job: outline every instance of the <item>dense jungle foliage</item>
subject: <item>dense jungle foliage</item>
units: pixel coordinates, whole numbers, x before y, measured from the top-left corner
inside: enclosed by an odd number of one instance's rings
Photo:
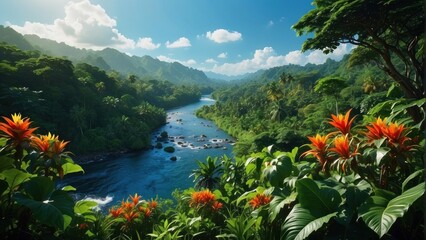
[[[425,109],[424,70],[424,21],[423,2],[418,0],[338,0],[316,0],[312,11],[306,14],[294,27],[299,33],[315,33],[305,42],[304,49],[322,49],[327,52],[336,48],[338,44],[348,42],[359,46],[339,63],[330,61],[318,66],[309,65],[303,72],[299,66],[278,67],[264,72],[258,80],[215,92],[216,104],[199,110],[199,115],[215,120],[220,126],[238,138],[237,157],[209,157],[193,171],[194,188],[174,191],[175,201],[158,199],[142,199],[143,193],[133,193],[126,199],[104,212],[96,210],[97,202],[72,199],[73,186],[58,188],[55,183],[59,179],[84,170],[70,158],[68,136],[74,137],[78,147],[90,133],[109,140],[103,144],[112,149],[122,138],[111,126],[124,131],[138,126],[147,131],[157,123],[148,121],[154,116],[164,120],[164,111],[152,104],[166,107],[172,103],[172,97],[197,95],[196,89],[174,87],[164,82],[139,80],[133,76],[122,78],[112,73],[108,74],[87,64],[73,66],[68,60],[40,55],[35,52],[24,52],[2,44],[0,52],[5,59],[0,64],[2,75],[2,111],[25,110],[25,115],[6,113],[0,121],[0,235],[5,239],[284,239],[424,239],[425,189]],[[85,144],[97,146],[99,140],[92,140]],[[160,96],[157,91],[171,91]]]
[[[134,75],[124,77],[113,71],[108,73],[96,67],[83,63],[74,65],[69,60],[43,55],[36,51],[21,51],[15,47],[0,43],[0,92],[0,114],[9,115],[17,111],[28,114],[34,122],[38,124],[42,132],[54,131],[66,139],[71,140],[70,149],[75,153],[86,153],[100,151],[135,150],[145,149],[150,146],[150,132],[166,122],[166,114],[163,110],[198,101],[201,95],[199,89],[195,86],[177,86],[168,82],[146,79],[140,79]]]
[[[280,150],[288,151],[307,142],[306,136],[326,131],[329,127],[326,122],[317,120],[327,118],[332,113],[351,108],[354,114],[365,114],[377,104],[388,100],[402,97],[402,93],[396,88],[388,89],[393,85],[388,76],[378,69],[372,66],[350,66],[349,60],[351,56],[346,56],[342,61],[338,62],[330,60],[321,65],[308,65],[303,68],[299,66],[288,66],[278,67],[265,71],[258,79],[242,84],[217,90],[211,95],[219,101],[213,106],[205,106],[197,111],[198,116],[213,120],[220,127],[239,140],[235,149],[236,155],[243,155],[248,153],[260,151],[265,147],[273,144]],[[382,109],[382,114],[390,114],[388,110]]]

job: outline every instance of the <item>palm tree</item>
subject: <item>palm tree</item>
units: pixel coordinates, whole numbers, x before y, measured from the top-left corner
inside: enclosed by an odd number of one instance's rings
[[[285,110],[283,105],[283,101],[277,101],[275,102],[274,102],[272,111],[270,112],[271,116],[271,120],[275,121],[280,122],[285,112],[283,111]]]
[[[218,157],[212,158],[209,156],[207,159],[206,163],[205,163],[201,161],[197,161],[197,163],[199,167],[198,169],[192,171],[192,173],[190,177],[194,176],[194,182],[198,182],[196,184],[196,188],[206,188],[211,190],[218,184],[220,180],[220,176],[219,176],[223,171],[222,165],[221,163],[217,164]]]
[[[271,82],[271,83],[267,85],[267,95],[268,99],[269,99],[274,102],[279,100],[283,97],[283,93],[278,84],[276,83],[278,82]]]

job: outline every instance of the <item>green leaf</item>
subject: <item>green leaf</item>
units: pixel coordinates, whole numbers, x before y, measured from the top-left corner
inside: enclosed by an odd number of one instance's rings
[[[5,191],[6,191],[8,187],[8,183],[6,181],[2,180],[0,180],[0,196],[2,196]]]
[[[376,195],[369,198],[359,209],[359,217],[361,217],[367,225],[381,237],[387,233],[390,229],[397,218],[402,217],[412,204],[425,193],[425,184],[424,182],[412,188],[411,188],[404,192],[400,195],[394,198],[391,198],[391,195],[383,191],[376,191]]]
[[[380,165],[381,161],[386,155],[390,150],[389,148],[378,148],[376,151],[376,164],[379,165]]]
[[[94,211],[92,209],[99,205],[96,202],[92,201],[85,200],[81,200],[77,202],[74,207],[74,211],[76,215],[80,215],[84,217],[85,221],[94,221],[96,220],[96,216]]]
[[[66,185],[68,186],[64,186],[61,190],[66,191],[76,191],[76,188],[70,185]]]
[[[10,169],[14,167],[14,164],[13,166],[14,159],[12,158],[6,157],[8,156],[0,156],[0,172],[2,172],[4,170]]]
[[[35,218],[42,223],[61,229],[64,227],[64,219],[62,214],[59,209],[58,209],[51,204],[47,202],[46,203],[38,201],[33,200],[22,194],[18,193],[13,198],[20,204],[30,208],[34,217]]]
[[[311,212],[307,209],[302,207],[301,204],[296,204],[285,220],[284,224],[282,226],[282,230],[284,238],[282,239],[291,240],[295,239],[298,240],[306,239],[310,234],[319,229],[326,223],[328,223],[331,218],[337,215],[337,212],[330,213],[323,216],[317,217],[311,214]]]
[[[39,176],[39,177],[32,178],[24,184],[24,188],[26,193],[34,200],[39,201],[43,201],[49,198],[50,195],[54,189],[54,183],[51,179],[47,177],[43,177]]]
[[[88,212],[92,212],[92,209],[98,205],[96,202],[87,200],[81,200],[77,202],[74,207],[74,212],[77,214],[83,214]]]
[[[17,169],[9,169],[0,173],[0,179],[4,179],[8,184],[9,185],[9,189],[13,189],[18,186],[22,183],[28,180],[32,175],[28,173],[21,171]]]
[[[285,178],[290,176],[292,171],[293,166],[292,163],[291,159],[287,156],[281,156],[271,161],[271,165],[265,168],[263,172],[263,177],[268,180],[271,185],[275,187],[282,187],[284,182]]]
[[[402,186],[402,192],[404,192],[407,184],[413,179],[419,176],[420,175],[422,176],[423,175],[425,170],[423,169],[416,171],[411,174],[403,181]]]
[[[20,193],[15,194],[14,198],[17,203],[25,206],[29,208],[32,212],[32,216],[36,219],[42,223],[61,229],[65,229],[69,224],[67,216],[64,221],[64,215],[71,217],[74,215],[74,200],[69,196],[67,192],[60,190],[55,190],[50,194],[49,198],[40,201],[32,199],[31,197]]]
[[[284,206],[290,204],[296,200],[297,196],[297,192],[293,192],[288,196],[275,196],[269,204],[269,219],[271,222],[275,220],[276,217]]]
[[[327,187],[323,187],[320,189],[316,183],[312,179],[305,178],[299,179],[296,183],[296,187],[298,194],[298,199],[302,207],[303,207],[313,212],[314,215],[318,216],[322,216],[336,211],[339,206],[341,202],[341,198],[339,193],[337,190]]]
[[[63,164],[62,167],[64,171],[64,175],[72,173],[81,172],[85,173],[84,172],[83,168],[79,165],[74,163],[68,163],[70,162]]]

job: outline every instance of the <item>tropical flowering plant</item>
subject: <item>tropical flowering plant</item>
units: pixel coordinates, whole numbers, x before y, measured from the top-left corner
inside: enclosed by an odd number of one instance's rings
[[[2,219],[6,219],[0,230],[0,234],[6,238],[21,239],[27,238],[26,234],[31,230],[35,234],[46,225],[52,227],[57,231],[63,231],[70,226],[75,227],[81,224],[80,228],[85,228],[85,224],[76,222],[75,201],[67,192],[75,189],[71,186],[66,186],[59,190],[54,181],[70,173],[84,171],[79,165],[74,163],[65,150],[68,142],[59,139],[59,136],[49,133],[45,135],[35,135],[36,127],[32,127],[30,119],[15,113],[8,117],[2,117],[5,122],[0,122],[0,181],[1,189],[0,194]]]
[[[211,190],[205,189],[207,190],[195,191],[192,193],[190,203],[189,201],[189,206],[197,211],[198,213],[203,214],[209,214],[216,213],[223,207],[223,203],[220,202],[216,200],[216,198],[215,194],[210,191]]]
[[[419,147],[409,135],[411,131],[409,127],[395,121],[388,121],[379,117],[372,122],[368,123],[362,130],[355,131],[351,129],[355,117],[350,118],[351,109],[344,114],[332,115],[329,124],[336,128],[336,131],[323,135],[318,134],[307,138],[312,142],[309,145],[311,149],[304,152],[301,156],[305,157],[310,155],[316,158],[322,170],[327,173],[331,170],[334,169],[343,174],[349,174],[353,173],[363,174],[379,186],[384,187],[388,186],[388,178],[396,172],[405,172],[410,165],[411,153],[418,150]],[[379,175],[377,179],[374,176],[374,170],[373,166],[379,167]]]

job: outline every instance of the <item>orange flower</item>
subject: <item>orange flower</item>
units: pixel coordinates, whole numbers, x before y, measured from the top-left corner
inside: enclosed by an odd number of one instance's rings
[[[329,150],[338,153],[341,158],[344,159],[349,159],[349,158],[354,156],[357,155],[356,149],[353,153],[350,152],[350,148],[349,141],[346,134],[343,136],[339,136],[334,139],[334,148],[332,148]]]
[[[36,148],[38,150],[43,153],[50,158],[54,158],[53,157],[58,155],[64,151],[65,147],[69,142],[60,141],[58,136],[53,135],[49,131],[48,135],[40,135],[40,137],[34,136],[31,138],[32,142],[31,141],[32,146]]]
[[[133,202],[125,201],[127,202],[122,201],[121,206],[122,209],[123,207],[123,210],[130,211],[134,206]]]
[[[194,192],[192,195],[190,206],[197,205],[195,206],[201,205],[205,205],[211,203],[215,201],[215,195],[208,190],[203,190],[205,191]]]
[[[132,200],[134,205],[137,205],[139,201],[139,199],[142,197],[137,195],[139,194],[135,193],[135,195],[133,196],[130,195],[131,200]]]
[[[216,212],[220,210],[222,208],[223,204],[217,201],[215,201],[212,206],[212,210]]]
[[[0,123],[0,131],[1,131],[7,135],[2,135],[7,138],[8,138],[13,141],[13,145],[16,146],[30,138],[32,134],[37,128],[29,128],[30,124],[32,123],[29,118],[21,118],[21,114],[12,114],[12,119],[6,118],[8,117],[3,117],[3,119],[8,123]]]
[[[146,208],[144,212],[146,212],[144,214],[145,218],[149,218],[150,217],[152,212],[151,209],[147,208]]]
[[[109,208],[109,211],[112,216],[116,218],[117,217],[121,214],[123,210],[122,208],[114,209],[114,208],[113,206],[110,210]]]
[[[253,199],[249,201],[249,204],[255,209],[268,204],[271,201],[271,197],[263,194],[257,194]]]
[[[344,135],[350,132],[350,129],[355,117],[349,120],[349,116],[352,109],[351,109],[347,111],[347,112],[344,117],[342,114],[338,114],[337,116],[332,114],[332,118],[330,122],[329,123],[340,131]]]
[[[394,123],[390,123],[387,127],[382,130],[383,131],[383,135],[386,136],[390,143],[403,145],[405,141],[409,140],[409,138],[405,136],[405,131],[406,129],[403,124]]]
[[[367,126],[365,127],[369,130],[368,131],[366,134],[366,135],[369,140],[369,142],[371,142],[375,140],[381,139],[384,137],[383,130],[383,129],[387,128],[386,123],[386,118],[383,119],[383,121],[380,117],[376,119],[376,121],[371,123],[371,126]]]
[[[327,141],[329,137],[329,135],[322,136],[319,134],[315,135],[317,136],[308,137],[308,138],[311,142],[311,150],[309,150],[305,152],[301,155],[303,157],[308,155],[312,155],[315,156],[322,166],[325,167],[327,160],[326,153]]]
[[[78,225],[79,229],[83,230],[89,227],[87,223],[82,223]]]
[[[139,213],[132,211],[129,212],[124,214],[124,218],[126,218],[128,222],[130,222],[134,219],[139,217]]]
[[[151,209],[155,209],[156,208],[158,204],[157,201],[153,200],[149,202],[148,201],[148,205]]]

